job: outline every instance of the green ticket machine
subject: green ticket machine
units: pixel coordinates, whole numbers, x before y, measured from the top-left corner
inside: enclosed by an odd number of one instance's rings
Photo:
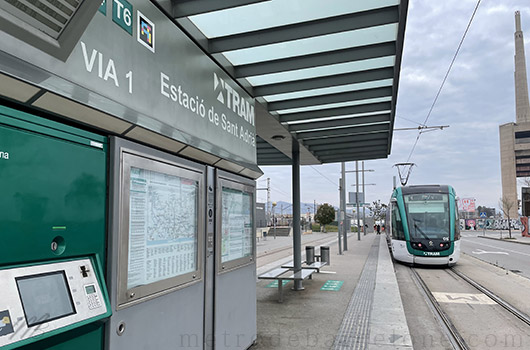
[[[8,108],[0,106],[0,238],[0,349],[42,349],[65,350],[102,349],[104,341],[104,321],[110,316],[111,310],[105,280],[107,167],[106,163],[107,141],[104,137]]]

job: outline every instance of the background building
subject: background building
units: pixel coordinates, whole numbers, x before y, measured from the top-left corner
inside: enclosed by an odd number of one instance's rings
[[[516,28],[515,35],[515,91],[516,121],[499,126],[502,185],[502,194],[512,205],[510,211],[510,217],[516,218],[518,214],[517,177],[530,177],[530,106],[529,102],[525,55],[523,33],[521,29],[521,24],[520,11],[515,11],[515,22]]]

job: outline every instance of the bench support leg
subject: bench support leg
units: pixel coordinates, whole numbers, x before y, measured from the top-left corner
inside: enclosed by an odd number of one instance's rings
[[[283,301],[283,281],[282,279],[278,279],[278,286],[279,298],[279,302],[282,303]]]

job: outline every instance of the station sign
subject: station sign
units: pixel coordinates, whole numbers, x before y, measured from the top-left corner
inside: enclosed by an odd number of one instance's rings
[[[160,10],[149,1],[135,0],[107,0],[103,2],[68,58],[64,62],[0,31],[1,46],[0,51],[0,71],[101,111],[224,159],[256,165],[256,136],[254,99],[232,79]]]

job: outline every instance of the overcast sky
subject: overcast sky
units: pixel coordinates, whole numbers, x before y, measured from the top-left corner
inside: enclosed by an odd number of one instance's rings
[[[497,206],[501,193],[501,182],[499,140],[499,125],[515,121],[514,88],[514,12],[520,9],[526,50],[527,71],[530,67],[530,0],[483,0],[476,15],[444,88],[427,124],[432,125],[451,125],[447,129],[428,132],[422,135],[410,160],[416,164],[411,173],[409,184],[452,184],[460,198],[475,197],[478,205]],[[477,0],[454,0],[434,1],[410,0],[396,114],[395,129],[415,127],[424,121],[476,5]],[[374,185],[366,186],[366,197],[369,202],[379,199],[386,203],[392,191],[392,178],[398,174],[393,164],[407,161],[418,132],[394,130],[392,152],[388,159],[365,161],[365,169],[375,169],[365,174],[365,183]],[[339,206],[338,181],[340,174],[340,163],[301,167],[301,202],[329,203]],[[261,167],[265,174],[258,181],[258,188],[265,188],[267,176],[271,179],[271,201],[291,201],[291,168],[283,166],[273,167]],[[348,191],[355,191],[355,173],[346,175]],[[266,191],[258,191],[257,200],[266,202]],[[355,162],[347,162],[345,170],[355,170]]]

